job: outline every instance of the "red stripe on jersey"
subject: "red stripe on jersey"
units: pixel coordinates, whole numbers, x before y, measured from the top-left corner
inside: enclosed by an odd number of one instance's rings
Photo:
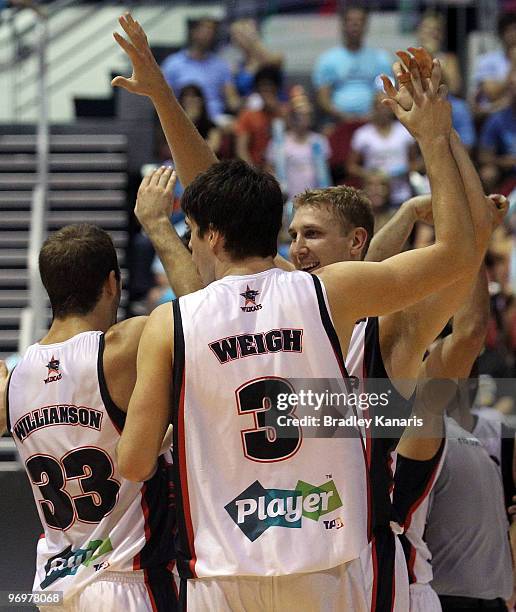
[[[414,572],[414,568],[416,557],[416,551],[415,547],[411,546],[410,558],[409,559],[408,566],[408,570],[410,582],[411,584],[417,582],[417,580]]]
[[[144,570],[144,579],[146,587],[152,607],[153,612],[158,612],[158,610],[153,593],[151,588],[149,579],[148,572],[147,570]]]
[[[149,518],[149,510],[146,498],[145,496],[147,487],[147,483],[144,483],[141,490],[141,502],[142,510],[144,518],[144,527],[145,539],[147,543],[151,535],[150,531]],[[135,557],[133,561],[133,570],[141,570],[141,550]]]
[[[371,612],[374,612],[376,609],[376,604],[378,585],[378,562],[376,548],[376,542],[373,538],[371,552],[372,556],[373,570],[373,583],[372,587],[371,608]]]
[[[185,382],[185,370],[184,368],[182,379],[178,415],[178,438],[179,446],[178,450],[179,460],[179,472],[180,476],[184,518],[187,534],[191,560],[190,558],[189,566],[194,578],[197,578],[195,570],[196,556],[194,546],[194,539],[189,500],[185,444],[184,421],[184,404]]]

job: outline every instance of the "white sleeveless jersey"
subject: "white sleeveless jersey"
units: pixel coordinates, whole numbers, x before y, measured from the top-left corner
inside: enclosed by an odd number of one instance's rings
[[[8,411],[9,427],[28,475],[44,532],[37,546],[37,568],[34,585],[35,590],[63,591],[67,601],[102,572],[138,570],[168,562],[173,556],[170,552],[172,547],[164,543],[172,515],[168,498],[171,479],[171,451],[160,457],[156,474],[145,483],[133,483],[122,478],[117,469],[115,451],[125,416],[110,400],[102,372],[103,333],[94,331],[79,334],[64,342],[50,345],[32,345],[12,373],[8,391]],[[157,525],[165,531],[155,535]]]
[[[174,303],[174,461],[178,461],[178,569],[182,578],[230,575],[282,575],[327,569],[357,558],[368,543],[368,481],[363,442],[355,428],[353,437],[309,438],[303,424],[287,420],[297,417],[286,398],[301,386],[300,379],[338,380],[344,389],[342,355],[320,280],[306,273],[273,269],[253,275],[226,277]],[[315,409],[304,409],[303,415],[318,417]]]

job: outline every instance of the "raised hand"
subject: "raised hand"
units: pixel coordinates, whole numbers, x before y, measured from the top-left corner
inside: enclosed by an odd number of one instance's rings
[[[172,214],[173,200],[173,194],[176,181],[176,172],[171,168],[162,166],[144,177],[138,191],[136,204],[134,212],[142,227],[148,231],[155,223],[159,223],[165,220],[169,222],[170,215]]]
[[[408,73],[404,66],[402,75],[410,74],[410,84],[407,76],[403,76],[404,84],[403,96],[392,84],[386,75],[381,76],[387,96],[383,101],[385,105],[389,106],[398,119],[417,140],[434,138],[438,136],[449,138],[451,129],[451,106],[446,100],[447,88],[440,84],[441,78],[441,68],[438,60],[433,60],[433,69],[430,78],[423,79],[417,61],[407,53],[409,65]],[[408,108],[409,95],[412,101]]]
[[[112,33],[115,39],[131,60],[133,72],[130,78],[118,76],[113,79],[111,84],[125,89],[133,93],[153,97],[160,94],[165,89],[169,88],[154,57],[149,46],[145,32],[139,23],[133,19],[129,12],[119,18],[119,23],[129,38],[129,41],[116,32]]]
[[[508,198],[500,194],[491,194],[485,198],[490,206],[492,227],[493,231],[497,227],[502,224],[507,214],[509,207],[509,202]]]

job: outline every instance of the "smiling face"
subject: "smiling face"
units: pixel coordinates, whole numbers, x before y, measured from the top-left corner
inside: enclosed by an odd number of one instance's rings
[[[333,263],[354,259],[351,252],[354,230],[345,232],[342,221],[336,218],[329,205],[322,204],[320,205],[304,205],[296,209],[294,217],[289,228],[289,234],[292,240],[290,247],[290,258],[297,269],[309,272]]]

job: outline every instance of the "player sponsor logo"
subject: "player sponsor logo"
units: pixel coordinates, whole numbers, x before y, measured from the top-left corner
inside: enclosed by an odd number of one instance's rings
[[[102,540],[95,540],[88,542],[85,549],[80,549],[73,551],[71,546],[69,546],[55,556],[50,558],[45,565],[45,577],[39,586],[43,589],[47,587],[59,579],[71,575],[75,575],[81,565],[88,567],[96,560],[105,554],[113,550],[111,542],[109,538]],[[95,572],[102,568],[94,565]],[[101,566],[106,565],[103,562]]]
[[[344,527],[344,521],[339,517],[335,518],[337,519],[328,520],[324,520],[323,523],[326,529],[328,530],[335,529],[339,529],[343,527]]]
[[[47,370],[48,368],[47,378],[43,380],[46,384],[57,381],[62,379],[62,374],[60,371],[60,360],[54,358],[53,354],[51,359],[46,366]]]
[[[225,506],[227,512],[249,540],[254,541],[259,537],[270,527],[301,528],[303,518],[312,520],[316,522],[323,516],[334,511],[342,506],[342,500],[332,479],[322,485],[316,486],[299,480],[294,490],[276,489],[266,489],[257,480],[232,501]]]
[[[240,307],[243,312],[251,312],[256,311],[262,309],[262,304],[257,304],[256,299],[260,292],[255,290],[250,289],[249,285],[246,286],[246,291],[239,295],[244,298],[245,302],[243,306]]]

